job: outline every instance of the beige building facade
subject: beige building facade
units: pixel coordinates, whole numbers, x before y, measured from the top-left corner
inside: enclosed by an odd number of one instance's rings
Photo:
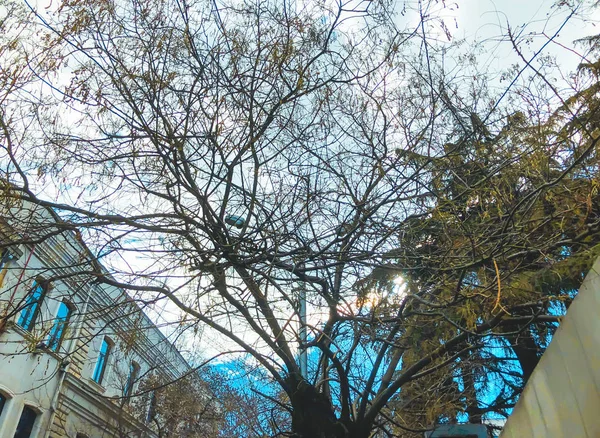
[[[555,335],[529,380],[512,414],[504,427],[501,438],[514,438],[527,437],[536,438],[559,437],[596,438],[600,436],[600,336],[600,258],[595,262],[585,279]]]
[[[5,213],[0,220],[1,257],[0,262],[0,437],[15,438],[155,437],[151,426],[152,402],[145,406],[135,405],[136,415],[130,415],[132,408],[131,398],[136,395],[145,376],[159,375],[167,379],[175,379],[192,372],[188,364],[172,344],[124,290],[100,282],[87,272],[104,269],[90,254],[77,232],[62,229],[50,212],[39,208],[20,206]]]

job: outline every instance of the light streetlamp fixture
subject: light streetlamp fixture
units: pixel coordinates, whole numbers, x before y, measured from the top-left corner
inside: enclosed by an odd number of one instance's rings
[[[225,223],[226,223],[235,227],[236,228],[240,229],[244,226],[245,222],[245,220],[243,217],[239,216],[231,215],[229,215],[225,217]]]

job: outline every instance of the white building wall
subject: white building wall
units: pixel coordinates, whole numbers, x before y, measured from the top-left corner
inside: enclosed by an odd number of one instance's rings
[[[598,258],[589,272],[549,345],[526,385],[522,394],[502,432],[501,438],[512,438],[529,437],[536,438],[559,437],[595,438],[600,437],[600,366],[600,328],[598,316],[600,312],[600,258]]]
[[[78,269],[69,266],[86,259],[88,252],[68,231],[45,242],[10,248],[17,258],[9,263],[0,286],[0,392],[9,398],[0,417],[0,437],[12,437],[25,404],[33,407],[39,413],[31,437],[42,438],[65,436],[75,437],[76,433],[84,433],[90,437],[113,436],[117,426],[123,425],[140,431],[140,436],[154,436],[144,424],[137,423],[120,409],[120,401],[110,401],[110,397],[121,397],[132,359],[140,366],[140,376],[153,369],[173,379],[189,371],[189,366],[173,346],[124,291],[114,287],[95,284],[85,277],[67,278]],[[26,331],[16,324],[33,280],[59,278],[52,282],[40,309],[40,314],[32,330]],[[60,348],[56,353],[35,346],[47,339],[61,300],[67,300],[76,310],[71,318]],[[91,378],[97,360],[99,348],[104,336],[110,337],[115,343],[102,384],[98,385]],[[10,237],[5,224],[0,230],[1,241],[6,242]],[[34,216],[53,223],[38,210]],[[126,341],[134,334],[135,342]]]

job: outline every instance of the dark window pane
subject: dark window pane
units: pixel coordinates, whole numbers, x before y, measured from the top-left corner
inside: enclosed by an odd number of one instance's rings
[[[92,379],[98,384],[102,383],[102,381],[107,364],[111,348],[111,344],[107,338],[104,338],[101,345],[98,358],[96,364],[94,371],[92,375]]]
[[[4,280],[8,270],[8,265],[10,261],[14,259],[14,257],[8,250],[4,250],[0,259],[0,287],[2,287],[4,282]]]
[[[25,406],[23,409],[14,437],[15,438],[30,438],[31,434],[35,421],[37,414],[31,407]]]
[[[40,305],[44,294],[44,286],[36,281],[34,280],[31,291],[27,298],[25,307],[22,311],[17,324],[26,330],[31,330],[33,327],[38,314]]]
[[[0,270],[1,270],[7,265],[9,261],[11,261],[14,257],[8,250],[4,250],[0,258]]]
[[[0,394],[0,415],[1,415],[7,399],[3,394]]]
[[[59,347],[70,317],[71,311],[69,307],[65,302],[61,302],[52,328],[49,335],[48,342],[48,348],[54,351],[57,351]]]
[[[130,396],[133,388],[133,386],[138,376],[139,369],[139,365],[135,362],[131,362],[128,376],[124,391],[124,396],[126,397]]]
[[[153,391],[150,396],[150,403],[147,415],[146,422],[148,423],[155,419],[156,413],[157,400],[156,397],[157,397],[155,391]]]

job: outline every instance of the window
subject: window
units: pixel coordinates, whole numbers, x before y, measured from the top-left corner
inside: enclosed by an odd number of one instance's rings
[[[97,360],[92,377],[92,378],[96,383],[101,384],[104,376],[112,346],[113,344],[110,339],[105,337],[102,342]]]
[[[0,415],[1,415],[7,400],[7,397],[0,393]]]
[[[150,395],[150,401],[146,419],[146,422],[149,423],[154,420],[155,416],[156,416],[157,396],[155,391],[152,391]]]
[[[9,262],[15,258],[12,254],[12,253],[5,249],[2,253],[1,257],[0,258],[0,288],[3,285],[6,274],[7,274]]]
[[[37,418],[37,412],[28,406],[24,406],[16,431],[13,438],[30,438],[36,418]]]
[[[131,395],[134,385],[139,373],[140,367],[136,362],[132,361],[129,368],[129,372],[127,380],[125,385],[124,392],[124,397],[128,397]]]
[[[0,270],[1,270],[6,267],[6,266],[9,262],[15,258],[13,254],[9,251],[8,250],[4,250],[1,254],[0,259]]]
[[[57,314],[48,338],[47,345],[50,350],[55,351],[59,349],[61,343],[72,312],[71,306],[63,301],[60,303]]]
[[[26,330],[30,331],[34,325],[39,313],[41,303],[44,297],[46,290],[46,285],[41,283],[37,280],[34,279],[31,290],[27,298],[25,307],[22,311],[17,324]]]

